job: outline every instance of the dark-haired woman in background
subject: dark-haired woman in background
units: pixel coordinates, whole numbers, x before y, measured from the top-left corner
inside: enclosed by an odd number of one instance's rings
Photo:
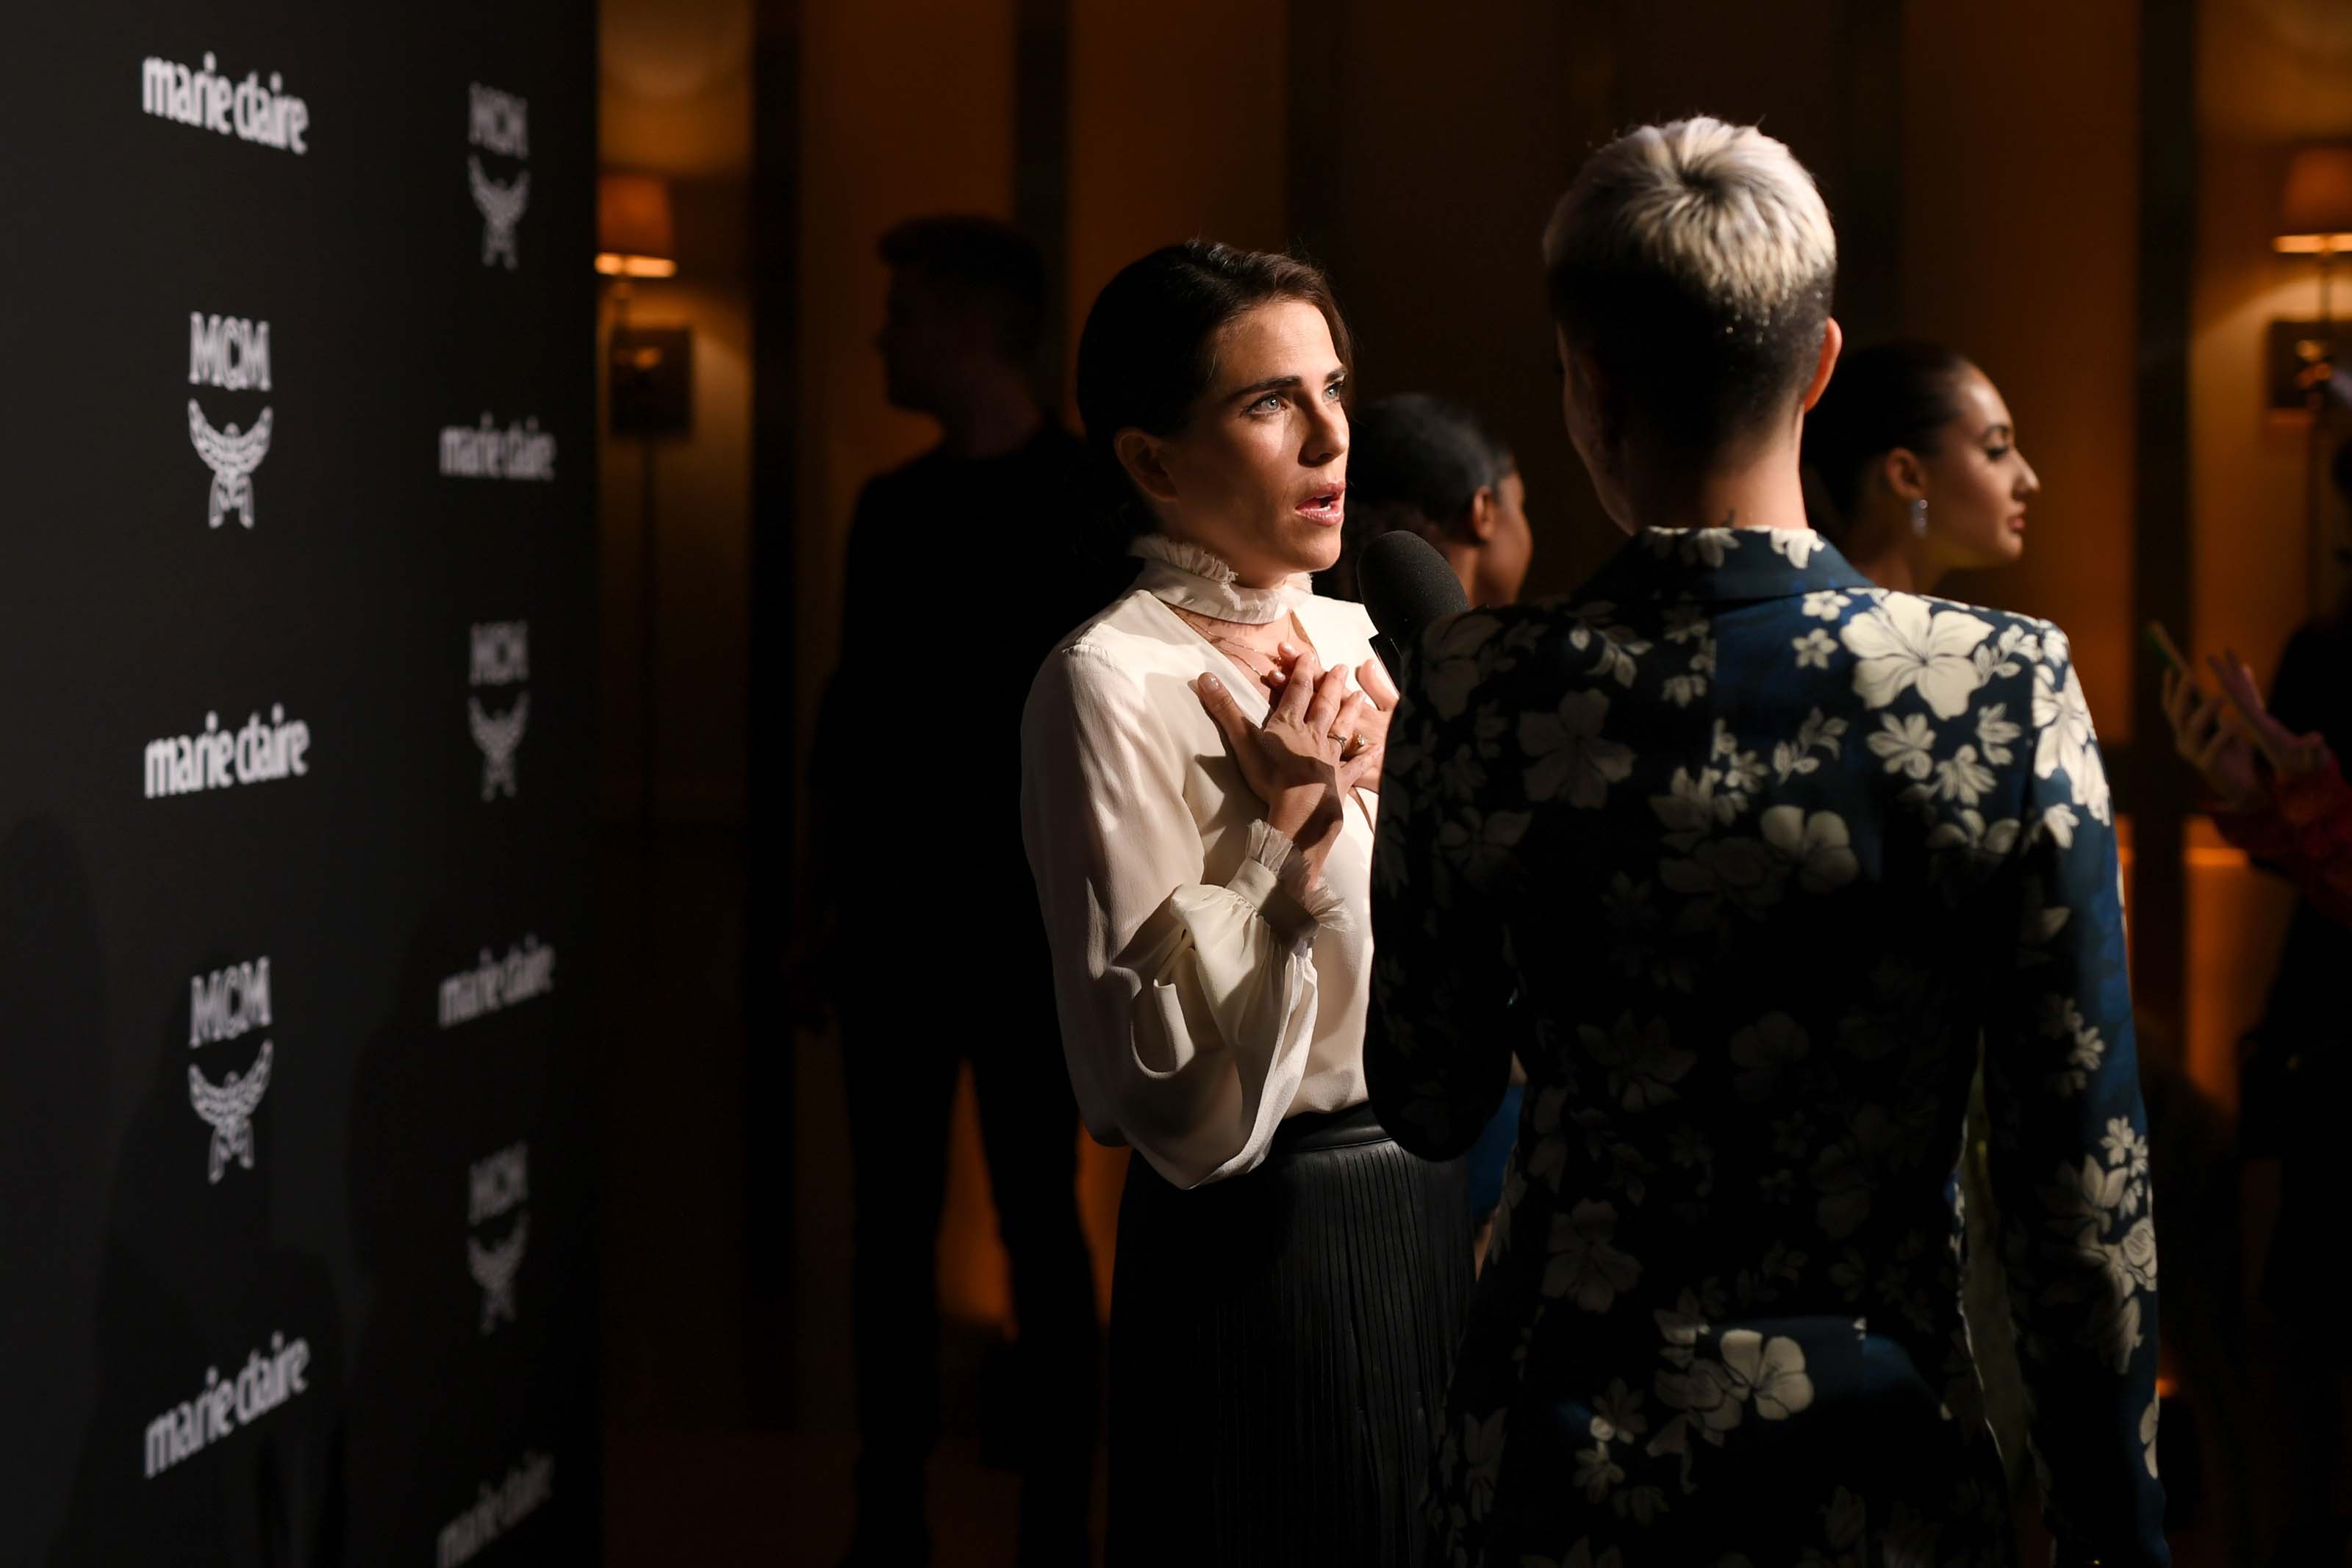
[[[1514,454],[1465,408],[1423,393],[1398,393],[1371,403],[1357,415],[1352,440],[1350,486],[1341,559],[1317,580],[1318,590],[1349,599],[1360,598],[1354,566],[1372,537],[1400,529],[1415,533],[1438,549],[1461,581],[1471,607],[1516,603],[1528,574],[1534,541],[1525,510],[1525,487]]]
[[[1998,389],[1977,366],[1945,347],[1923,342],[1893,342],[1858,350],[1842,357],[1827,392],[1805,422],[1801,455],[1809,477],[1809,518],[1866,577],[1894,591],[1930,594],[1949,571],[2008,566],[2023,554],[2027,505],[2041,488],[2038,477],[2017,447],[2012,418]]]
[[[1997,387],[1976,365],[1948,348],[1919,340],[1874,344],[1842,356],[1828,388],[1806,421],[1801,443],[1810,522],[1880,588],[1932,595],[1948,572],[2012,565],[2024,552],[2026,504],[2040,492],[2039,478],[2017,445],[2013,419]],[[1970,1086],[1960,1172],[1969,1239],[1963,1301],[1987,1412],[2014,1490],[2024,1481],[2028,1416],[1999,1249],[1981,1066]]]
[[[1314,596],[1307,577],[1338,559],[1347,480],[1349,337],[1325,279],[1297,260],[1193,241],[1153,253],[1123,270],[1097,297],[1079,342],[1076,393],[1089,446],[1141,529],[1138,586],[1067,638],[1037,674],[1024,720],[1024,832],[1052,944],[1064,1044],[1082,1113],[1097,1138],[1135,1147],[1121,1207],[1111,1343],[1109,1554],[1113,1564],[1409,1564],[1423,1562],[1415,1511],[1471,1270],[1461,1170],[1418,1161],[1397,1147],[1367,1106],[1361,1052],[1370,965],[1369,875],[1379,766],[1393,691],[1370,652],[1371,623],[1359,606]]]

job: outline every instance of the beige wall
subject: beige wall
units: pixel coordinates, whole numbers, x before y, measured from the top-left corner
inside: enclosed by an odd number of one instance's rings
[[[2131,739],[2133,513],[2137,215],[2137,5],[2134,0],[1993,0],[1968,6],[1916,4],[1906,7],[1903,260],[1906,329],[1943,341],[1977,361],[2000,386],[2016,418],[2020,443],[2043,483],[2021,565],[1948,584],[1953,596],[2053,618],[2072,634],[2084,686],[2102,738],[2112,746]]]

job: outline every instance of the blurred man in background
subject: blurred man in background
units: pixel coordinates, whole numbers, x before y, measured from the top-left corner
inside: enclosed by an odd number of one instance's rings
[[[847,545],[841,663],[824,700],[814,764],[814,975],[840,1019],[853,1163],[859,1528],[850,1563],[898,1567],[929,1561],[923,1474],[939,1427],[940,1343],[935,1270],[950,1112],[961,1063],[971,1061],[993,1199],[1010,1260],[1018,1333],[1011,1407],[1023,1475],[1020,1563],[1083,1564],[1097,1406],[1097,1324],[1090,1260],[1075,1198],[1076,1111],[1064,1066],[1044,939],[1019,834],[1019,719],[1032,674],[1055,642],[1122,588],[1116,558],[1082,532],[1080,446],[1039,404],[1033,371],[1046,306],[1044,262],[1034,243],[994,220],[949,216],[909,220],[880,241],[892,277],[879,348],[891,404],[938,420],[940,444],[864,487]],[[1024,561],[1019,593],[1004,592],[1013,556]]]

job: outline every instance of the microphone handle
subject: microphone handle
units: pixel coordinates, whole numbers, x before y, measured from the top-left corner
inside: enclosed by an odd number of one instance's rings
[[[1406,674],[1402,655],[1393,639],[1385,633],[1376,633],[1370,640],[1370,645],[1400,691],[1404,687]]]

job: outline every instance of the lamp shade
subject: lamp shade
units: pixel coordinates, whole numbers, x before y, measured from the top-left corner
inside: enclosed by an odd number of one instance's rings
[[[2296,152],[2289,166],[2278,228],[2277,249],[2302,251],[2352,248],[2352,144],[2308,147]]]
[[[676,273],[675,239],[668,188],[665,181],[653,175],[607,172],[599,179],[597,271],[615,276],[667,277]]]

